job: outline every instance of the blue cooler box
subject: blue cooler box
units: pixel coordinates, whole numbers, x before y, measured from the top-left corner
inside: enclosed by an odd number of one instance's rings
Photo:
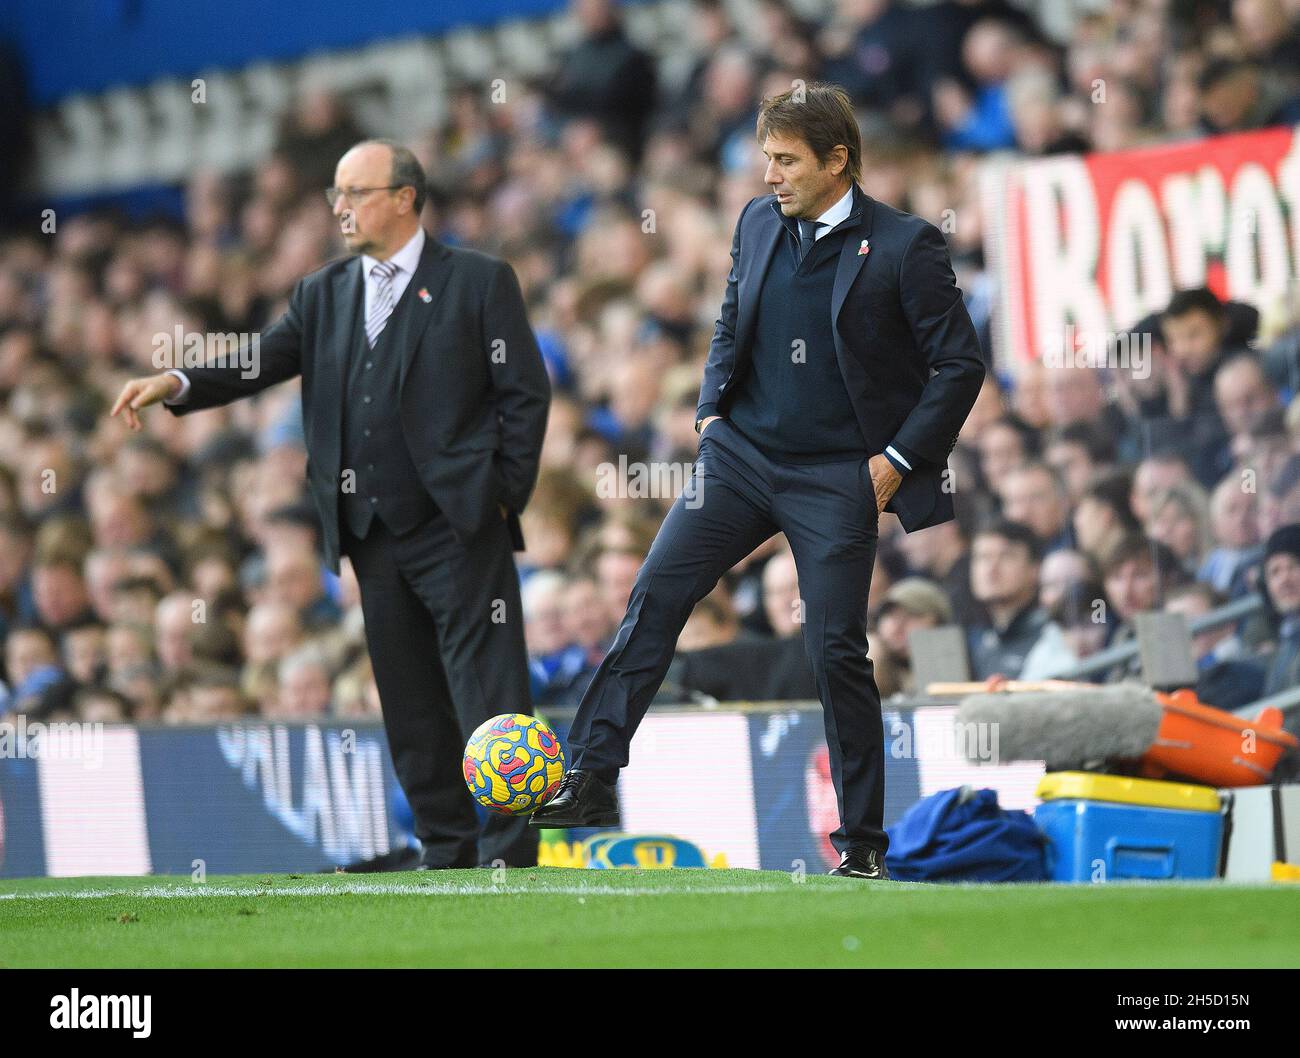
[[[1035,822],[1048,838],[1047,867],[1051,880],[1083,882],[1129,879],[1207,879],[1216,877],[1222,824],[1220,813],[1075,799],[1043,801],[1034,811]],[[1094,863],[1100,861],[1102,872],[1094,876]]]

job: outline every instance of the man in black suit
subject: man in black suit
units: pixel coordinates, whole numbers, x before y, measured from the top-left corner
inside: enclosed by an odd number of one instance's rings
[[[419,222],[427,184],[412,152],[389,141],[365,141],[344,154],[328,194],[351,255],[298,281],[285,314],[261,334],[258,360],[250,373],[231,363],[174,370],[127,383],[111,411],[139,430],[139,409],[162,400],[176,415],[219,406],[301,374],[308,487],[321,516],[326,563],[337,572],[340,553],[349,555],[358,576],[369,648],[396,772],[412,808],[425,867],[469,867],[501,860],[511,866],[536,864],[537,839],[524,820],[492,815],[482,831],[462,776],[462,754],[467,735],[494,714],[531,711],[518,581],[512,551],[524,548],[519,517],[536,481],[551,387],[510,265],[475,251],[448,247],[426,235]]]
[[[884,879],[883,734],[880,697],[867,654],[866,611],[881,508],[895,513],[910,532],[954,517],[946,460],[985,377],[980,348],[950,265],[944,237],[934,225],[867,197],[857,186],[861,155],[860,135],[849,100],[837,86],[813,84],[764,101],[756,129],[768,161],[765,180],[775,193],[750,200],[736,227],[726,292],[705,370],[696,416],[701,438],[694,493],[672,507],[640,571],[615,642],[587,689],[569,736],[575,764],[552,800],[531,816],[538,826],[610,825],[617,822],[616,776],[628,760],[630,740],[671,661],[676,638],[694,606],[728,569],[776,532],[785,532],[797,564],[803,640],[821,701],[841,824],[830,837],[843,858],[833,874]]]

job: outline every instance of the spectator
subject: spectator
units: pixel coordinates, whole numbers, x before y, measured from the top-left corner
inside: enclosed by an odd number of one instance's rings
[[[1130,504],[1133,489],[1132,478],[1122,471],[1115,471],[1096,479],[1086,490],[1074,511],[1073,524],[1079,549],[1095,560],[1112,547],[1122,536],[1138,531],[1140,526]]]
[[[80,685],[97,685],[107,676],[108,666],[107,630],[104,625],[94,620],[89,619],[64,629],[60,644],[62,664],[69,676]]]
[[[1090,482],[1111,469],[1115,459],[1114,445],[1103,438],[1097,429],[1086,423],[1076,422],[1054,429],[1049,436],[1044,449],[1044,460],[1056,473],[1064,484],[1069,505],[1073,506],[1081,500]]]
[[[32,595],[36,617],[45,625],[54,630],[60,630],[88,618],[92,614],[88,592],[81,576],[81,561],[74,555],[56,552],[37,555],[32,574]]]
[[[1156,497],[1193,480],[1190,468],[1186,460],[1175,451],[1161,451],[1149,455],[1140,460],[1132,477],[1132,486],[1129,498],[1129,508],[1140,524],[1146,524],[1152,515],[1151,506]]]
[[[555,702],[569,690],[578,676],[586,667],[586,652],[571,641],[564,620],[563,598],[566,585],[563,575],[549,571],[535,573],[523,586],[521,598],[524,614],[524,625],[533,697],[540,705]]]
[[[1209,518],[1209,504],[1204,490],[1194,483],[1189,482],[1171,488],[1155,496],[1150,507],[1151,513],[1146,528],[1147,534],[1151,539],[1167,546],[1182,562],[1189,573],[1195,574],[1211,546],[1211,532]]]
[[[1223,302],[1205,287],[1175,293],[1159,321],[1167,351],[1165,401],[1170,441],[1191,454],[1190,466],[1198,480],[1207,488],[1212,487],[1227,468],[1223,462],[1229,436],[1215,401],[1215,379],[1219,368],[1227,362],[1230,321]]]
[[[339,619],[340,614],[336,602],[327,595],[320,565],[312,552],[288,547],[279,547],[268,552],[266,566],[267,582],[265,596],[267,600],[293,607],[299,615],[305,627],[313,630],[330,626]]]
[[[763,609],[773,633],[779,638],[801,636],[804,619],[803,603],[799,595],[797,570],[792,553],[786,548],[776,554],[764,566],[762,578],[763,594]]]
[[[890,588],[875,617],[875,626],[869,638],[876,679],[883,699],[897,693],[913,693],[917,691],[913,680],[910,637],[914,630],[934,628],[952,623],[953,617],[952,607],[939,586],[921,577],[909,577],[899,581]]]
[[[1268,663],[1262,694],[1266,697],[1300,686],[1300,523],[1290,523],[1275,530],[1265,543],[1262,588],[1267,608],[1274,620],[1276,631],[1276,647]],[[1287,722],[1287,730],[1295,731],[1298,726],[1293,718]],[[1296,715],[1293,709],[1288,715],[1292,718]]]
[[[0,716],[9,713],[23,713],[39,717],[56,707],[69,682],[59,663],[57,650],[52,636],[43,628],[33,626],[13,630],[6,639],[4,659],[7,682],[0,705]]]
[[[165,714],[165,721],[173,723],[214,724],[239,720],[248,710],[247,703],[241,694],[237,674],[234,670],[217,666],[205,666],[195,671],[181,673],[183,693],[178,696],[179,706]]]
[[[281,602],[268,601],[254,606],[249,612],[246,623],[243,650],[246,660],[250,663],[278,662],[303,644],[305,633],[299,610],[294,606]]]
[[[1002,486],[1003,515],[1009,520],[1028,526],[1034,533],[1044,554],[1063,548],[1072,548],[1074,544],[1072,528],[1069,523],[1068,493],[1065,483],[1048,464],[1036,460],[1023,463],[1008,474]]]
[[[1260,497],[1258,512],[1259,518],[1260,535],[1264,536],[1285,525],[1300,521],[1300,454],[1290,456],[1276,474]]]
[[[31,532],[20,518],[10,515],[0,517],[0,637],[6,636],[10,627],[36,621],[36,612],[31,590],[29,565],[33,540]]]
[[[194,635],[196,624],[195,600],[186,592],[177,592],[167,596],[158,604],[155,620],[155,640],[157,656],[164,673],[176,673],[190,666],[194,660]]]
[[[1217,592],[1233,599],[1251,590],[1246,578],[1247,571],[1259,562],[1262,556],[1256,513],[1256,493],[1243,488],[1240,481],[1228,476],[1213,491],[1210,501],[1210,533],[1213,544],[1202,563],[1197,576]]]
[[[1027,680],[1058,678],[1082,661],[1103,649],[1109,632],[1104,594],[1099,582],[1085,579],[1068,585],[1045,609],[1048,620],[1042,633],[1027,654],[1020,672],[1020,678]]]
[[[831,55],[824,72],[825,79],[840,84],[854,101],[875,110],[888,112],[894,120],[905,127],[917,127],[929,108],[925,49],[919,47],[922,20],[917,9],[893,0],[844,0],[838,5],[839,21],[828,31],[826,44]]]
[[[1039,605],[1046,611],[1051,611],[1056,604],[1074,588],[1099,580],[1093,560],[1085,553],[1071,549],[1059,549],[1044,556],[1040,567],[1039,582]]]
[[[971,670],[977,680],[996,674],[1016,679],[1047,624],[1047,616],[1037,604],[1040,545],[1032,530],[1018,523],[1002,520],[986,526],[976,533],[972,543],[971,573],[973,594],[988,613],[988,622],[968,629]]]
[[[1243,657],[1245,648],[1232,623],[1197,632],[1193,637],[1193,646],[1198,674],[1196,689],[1198,700],[1222,709],[1234,709],[1250,704],[1262,695],[1267,668],[1260,659]],[[1172,590],[1167,596],[1165,606],[1167,612],[1183,614],[1189,621],[1204,616],[1223,604],[1224,598],[1206,583],[1194,582]]]
[[[678,638],[677,651],[688,652],[702,650],[735,642],[740,634],[740,626],[728,593],[721,584],[697,603]]]
[[[1009,109],[1007,82],[1016,66],[1018,49],[1023,42],[1016,30],[1001,19],[984,19],[971,27],[962,41],[963,62],[975,85],[972,91],[955,79],[938,80],[933,87],[934,110],[941,131],[941,142],[949,149],[992,150],[1016,146],[1016,133]]]
[[[649,117],[655,105],[656,70],[648,56],[630,43],[624,33],[612,0],[573,0],[571,10],[582,29],[582,39],[557,65],[557,72],[549,87],[549,97],[560,115],[571,118],[583,117],[595,119],[609,140],[625,152],[633,163],[640,161]]]
[[[964,626],[974,623],[983,614],[971,591],[969,544],[962,529],[961,508],[958,517],[950,521],[905,535],[899,543],[910,572],[939,584],[950,604],[953,621]]]
[[[331,668],[329,658],[319,646],[307,645],[286,656],[279,662],[278,675],[279,691],[274,709],[270,715],[274,719],[303,720],[323,717],[329,713],[331,704]]]
[[[1165,592],[1189,583],[1190,578],[1176,555],[1166,546],[1151,540],[1141,533],[1132,533],[1118,538],[1099,559],[1106,599],[1110,605],[1107,623],[1111,631],[1108,647],[1136,639],[1136,614],[1162,609]],[[1102,683],[1140,674],[1140,660],[1135,656],[1115,666],[1104,676]]]

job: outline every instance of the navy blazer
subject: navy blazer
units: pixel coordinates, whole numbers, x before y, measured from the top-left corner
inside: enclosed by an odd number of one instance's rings
[[[945,238],[935,225],[873,199],[854,184],[854,205],[842,229],[846,231],[832,291],[835,353],[861,432],[874,456],[890,444],[918,458],[887,505],[908,532],[952,519],[954,483],[947,472],[947,458],[983,384],[985,369],[976,332],[955,281]],[[753,198],[742,211],[732,240],[732,266],[705,368],[696,418],[725,414],[750,363],[757,300],[767,268],[781,240],[789,236],[777,213],[775,194]]]
[[[537,479],[550,399],[550,384],[514,271],[507,263],[474,250],[450,247],[427,235],[419,263],[386,325],[393,332],[390,346],[401,355],[399,407],[394,408],[422,483],[462,539],[473,537],[501,515],[497,504],[507,507],[507,523],[515,549],[525,547],[519,519]],[[342,428],[348,360],[364,298],[360,255],[337,260],[297,282],[286,312],[260,335],[260,371],[245,379],[237,364],[184,369],[192,387],[185,404],[167,406],[178,415],[225,404],[301,374],[308,487],[321,517],[326,564],[338,571]]]

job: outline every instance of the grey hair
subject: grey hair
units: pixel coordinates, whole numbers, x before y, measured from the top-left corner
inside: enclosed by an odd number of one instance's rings
[[[428,188],[426,175],[423,167],[412,151],[402,144],[394,140],[381,138],[363,140],[354,146],[377,145],[388,147],[392,153],[392,165],[389,183],[395,187],[411,186],[415,192],[413,207],[414,212],[417,216],[421,214],[427,197]]]
[[[284,683],[293,673],[303,668],[314,667],[321,669],[327,680],[332,682],[332,668],[328,654],[319,644],[309,642],[294,650],[281,659],[277,667],[277,677],[280,683]]]

